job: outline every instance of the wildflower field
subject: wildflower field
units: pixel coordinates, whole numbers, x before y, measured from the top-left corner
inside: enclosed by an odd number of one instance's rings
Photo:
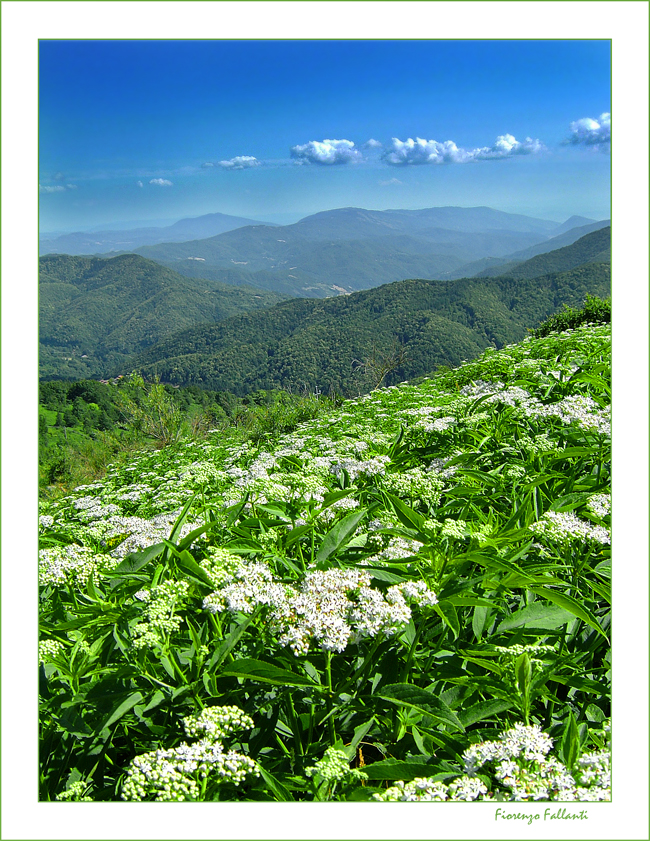
[[[327,411],[288,434],[242,443],[223,434],[143,454],[64,498],[43,503],[40,518],[40,800],[342,801],[447,800],[610,800],[610,326],[589,324],[487,352],[479,359],[421,382],[381,389]]]

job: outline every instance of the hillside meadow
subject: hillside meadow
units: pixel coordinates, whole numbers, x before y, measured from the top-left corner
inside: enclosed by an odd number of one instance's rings
[[[219,433],[140,453],[66,496],[42,503],[39,521],[41,800],[96,801],[597,801],[610,799],[611,579],[610,325],[558,320],[545,331],[423,380],[376,389],[336,408],[324,403],[318,415],[287,433],[237,441]]]

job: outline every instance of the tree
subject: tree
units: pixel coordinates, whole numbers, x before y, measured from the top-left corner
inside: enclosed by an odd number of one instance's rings
[[[353,371],[367,376],[371,384],[371,390],[378,388],[382,383],[388,374],[398,369],[407,359],[407,350],[405,346],[396,340],[388,352],[384,353],[379,350],[374,342],[370,351],[362,360],[352,360]]]

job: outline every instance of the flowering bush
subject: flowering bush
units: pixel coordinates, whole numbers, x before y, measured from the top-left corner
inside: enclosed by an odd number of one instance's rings
[[[583,325],[574,330],[527,340],[423,381],[378,390],[325,412],[287,434],[260,436],[257,443],[219,436],[137,454],[129,465],[110,469],[104,479],[42,506],[40,524],[41,799],[348,800],[604,799],[609,796],[609,744],[601,726],[609,718],[611,540],[609,326]]]

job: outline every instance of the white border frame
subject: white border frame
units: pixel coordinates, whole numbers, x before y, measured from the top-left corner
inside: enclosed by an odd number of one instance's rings
[[[214,2],[30,2],[2,2],[2,508],[2,839],[336,839],[523,838],[648,839],[648,540],[648,397],[648,3],[636,2],[520,2],[409,2],[325,2]],[[613,190],[614,352],[614,592],[617,621],[614,639],[614,801],[610,804],[587,804],[588,821],[495,821],[496,807],[485,803],[416,806],[357,804],[77,804],[37,802],[36,755],[36,671],[32,661],[36,646],[36,543],[37,227],[37,38],[219,38],[543,38],[612,38],[614,137]],[[522,804],[520,812],[542,812],[545,805]]]

